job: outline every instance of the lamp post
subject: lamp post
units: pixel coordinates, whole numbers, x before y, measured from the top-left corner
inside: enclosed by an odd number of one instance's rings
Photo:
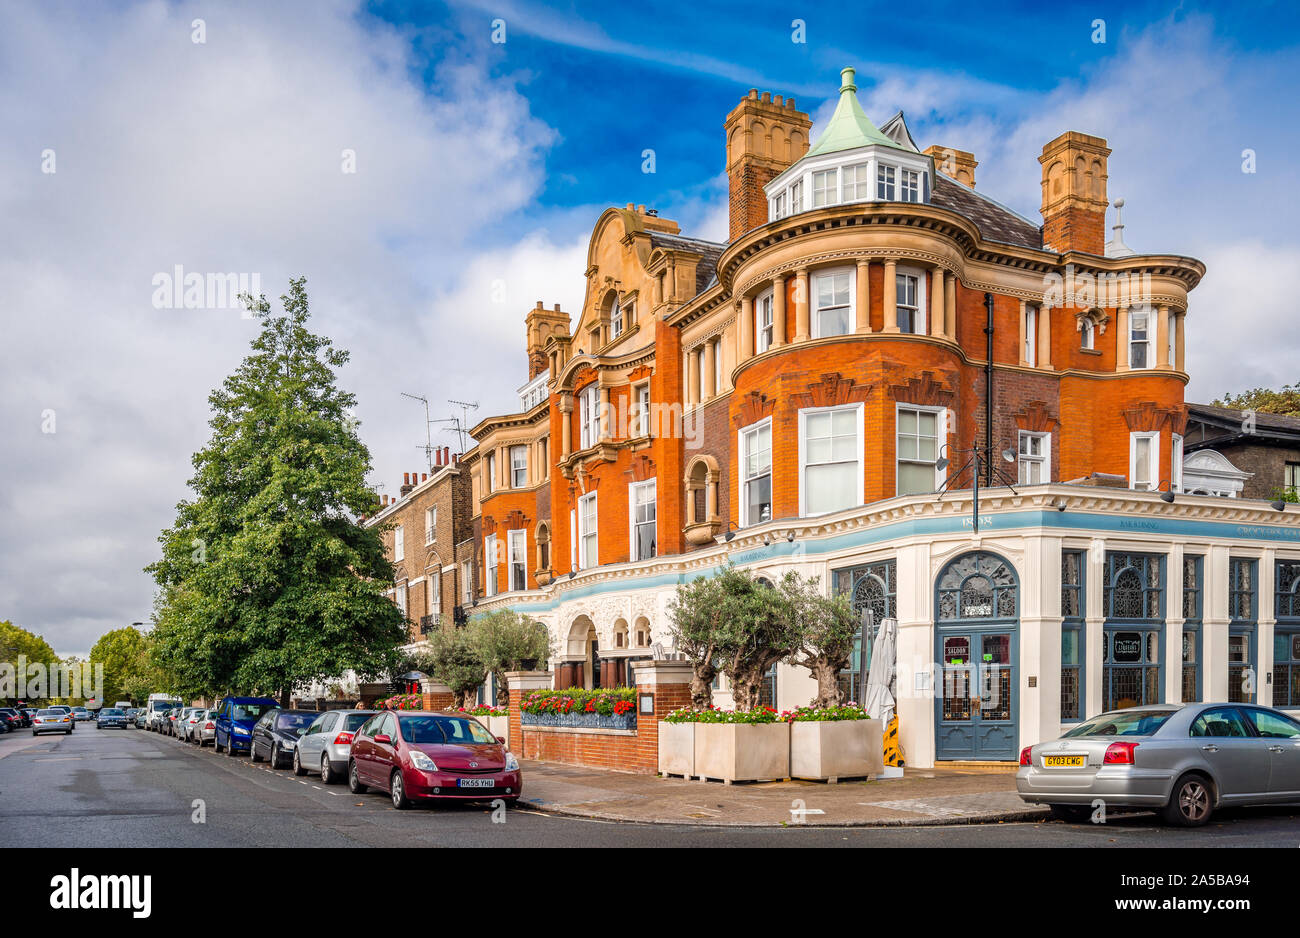
[[[968,450],[956,450],[955,452],[972,454],[962,466],[953,473],[947,476],[938,491],[938,501],[942,501],[944,496],[968,469],[973,468],[973,533],[979,534],[979,507],[980,477],[982,472],[986,474],[988,482],[986,487],[991,487],[995,475],[1016,495],[1014,484],[1001,467],[996,464],[992,457],[991,446],[983,448],[976,444]],[[1008,446],[999,454],[1006,463],[1015,463],[1016,451]],[[936,471],[944,472],[951,463],[947,457],[941,455],[935,462]]]

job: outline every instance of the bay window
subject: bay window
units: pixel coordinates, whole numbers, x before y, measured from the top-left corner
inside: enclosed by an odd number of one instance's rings
[[[904,271],[896,274],[896,306],[897,322],[900,332],[911,334],[925,334],[926,328],[924,305],[924,288],[925,278],[917,271]]]
[[[597,494],[593,492],[579,498],[577,517],[578,527],[578,569],[587,569],[598,565],[597,510]]]
[[[900,182],[899,201],[915,203],[920,202],[920,175],[916,170],[901,169],[900,174]]]
[[[800,457],[801,465],[800,488],[801,514],[807,516],[828,513],[863,504],[862,405],[848,407],[800,411]]]
[[[895,167],[879,163],[877,171],[877,199],[891,201],[895,200],[895,193],[896,171]]]
[[[813,207],[818,207],[837,204],[838,200],[838,169],[831,169],[812,173],[813,197]]]
[[[866,162],[844,167],[843,179],[843,201],[845,202],[869,200],[871,196],[868,172],[869,167]]]
[[[656,508],[656,480],[651,480],[629,485],[630,528],[631,560],[638,561],[653,558],[656,554],[657,513]]]
[[[854,275],[853,269],[840,269],[814,274],[812,287],[814,306],[812,329],[814,338],[848,334],[852,331]]]
[[[896,413],[897,443],[896,495],[924,494],[935,491],[937,473],[935,467],[940,445],[940,427],[944,425],[944,411],[940,409],[898,405]]]
[[[511,469],[511,487],[520,488],[527,486],[527,450],[526,445],[513,445],[509,450]]]
[[[768,521],[772,516],[772,485],[771,421],[768,419],[759,424],[741,431],[739,444],[741,497],[740,504],[742,527]]]
[[[802,181],[797,181],[791,185],[789,192],[789,201],[791,214],[799,213],[803,210],[802,201]]]
[[[786,192],[780,192],[775,196],[773,208],[773,213],[774,219],[780,219],[786,216]]]
[[[1129,367],[1133,369],[1144,369],[1150,367],[1152,363],[1151,346],[1151,315],[1148,309],[1139,310],[1135,309],[1130,311],[1129,348]]]

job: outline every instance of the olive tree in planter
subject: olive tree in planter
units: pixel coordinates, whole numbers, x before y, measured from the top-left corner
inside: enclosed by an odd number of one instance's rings
[[[785,575],[779,585],[793,648],[791,663],[807,668],[817,683],[819,693],[811,705],[818,708],[835,707],[845,703],[843,691],[839,683],[840,673],[851,665],[853,648],[859,624],[846,596],[828,597],[822,595],[818,577],[804,578],[793,570]]]
[[[496,706],[506,706],[508,702],[508,691],[504,677],[504,672],[525,669],[525,662],[534,665],[550,658],[550,634],[544,625],[512,610],[496,610],[477,618],[465,629],[472,647],[485,671],[495,675],[497,687]]]
[[[429,637],[429,650],[419,658],[420,670],[427,672],[450,688],[453,695],[453,707],[466,707],[470,697],[486,678],[487,670],[475,650],[471,638],[472,627],[435,630]]]
[[[692,677],[690,688],[693,708],[706,709],[712,704],[712,683],[718,672],[714,660],[719,617],[725,614],[718,577],[700,577],[678,586],[675,598],[669,603],[668,612],[671,632],[675,639],[676,647],[692,662]]]

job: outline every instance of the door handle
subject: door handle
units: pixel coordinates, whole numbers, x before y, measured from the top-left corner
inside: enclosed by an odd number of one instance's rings
[[[1284,751],[1283,747],[1279,745],[1272,745],[1267,748],[1271,752],[1275,752],[1280,753]]]
[[[1219,751],[1219,747],[1217,745],[1209,744],[1201,747],[1203,751],[1210,752],[1215,752]]]

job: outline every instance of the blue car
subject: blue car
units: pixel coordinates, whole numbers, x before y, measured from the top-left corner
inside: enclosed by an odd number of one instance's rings
[[[227,697],[220,702],[215,719],[215,751],[219,753],[223,751],[230,756],[249,750],[253,725],[268,711],[279,708],[278,701],[265,697]]]

